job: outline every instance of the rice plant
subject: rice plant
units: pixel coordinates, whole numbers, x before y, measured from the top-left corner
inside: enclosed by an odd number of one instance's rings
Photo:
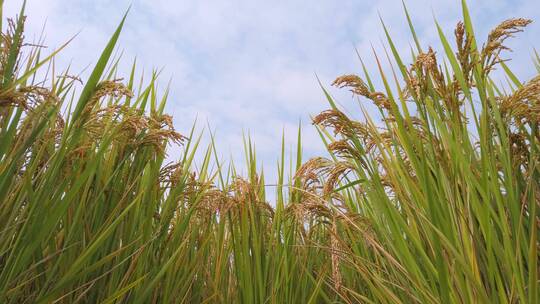
[[[63,49],[44,55],[43,40],[29,45],[24,38],[24,6],[19,15],[3,24],[0,47],[0,302],[8,303],[539,303],[540,173],[539,161],[540,85],[540,57],[534,53],[538,76],[523,82],[507,67],[505,40],[523,30],[531,20],[510,18],[492,30],[485,41],[476,38],[465,1],[462,2],[463,20],[457,24],[451,40],[436,23],[443,50],[437,52],[418,41],[409,13],[404,9],[414,41],[411,63],[406,64],[385,27],[391,75],[385,74],[379,54],[372,55],[379,71],[338,77],[332,85],[351,90],[360,104],[372,102],[380,113],[364,112],[363,120],[353,120],[344,113],[323,86],[330,108],[312,118],[330,154],[305,161],[302,157],[302,137],[299,129],[296,154],[287,158],[283,139],[275,189],[268,187],[250,138],[244,140],[247,176],[240,176],[233,164],[222,163],[212,135],[209,147],[201,147],[201,136],[193,128],[182,135],[174,129],[171,117],[163,112],[168,94],[157,90],[158,73],[153,73],[149,80],[139,79],[136,62],[126,78],[121,78],[114,50],[127,16],[123,18],[86,81],[68,71],[58,73],[53,62]],[[509,84],[502,88],[492,77],[495,70],[501,72]],[[171,144],[182,146],[182,154],[166,156]],[[269,202],[265,192],[276,190],[276,202]],[[375,77],[379,77],[382,88],[374,87]],[[197,154],[203,161],[196,167],[194,161]]]

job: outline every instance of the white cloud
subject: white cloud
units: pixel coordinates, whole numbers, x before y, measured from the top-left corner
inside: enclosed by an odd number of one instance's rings
[[[315,78],[315,72],[326,86],[336,76],[348,73],[362,73],[353,47],[358,48],[372,73],[377,74],[376,66],[371,54],[371,43],[375,47],[382,61],[386,62],[381,46],[384,37],[378,13],[382,15],[398,48],[407,54],[412,42],[400,0],[364,1],[347,0],[339,1],[302,1],[298,0],[254,1],[134,0],[120,43],[121,48],[125,50],[126,68],[134,56],[147,71],[154,67],[164,67],[163,84],[173,76],[168,111],[173,114],[178,129],[187,133],[196,115],[204,126],[207,119],[217,131],[218,145],[227,157],[230,150],[239,164],[243,154],[241,138],[243,130],[249,130],[260,152],[259,158],[269,165],[267,172],[271,171],[278,155],[282,129],[286,131],[289,146],[294,142],[299,118],[304,122],[306,153],[313,154],[322,151],[316,133],[309,125],[309,117],[328,106]],[[69,60],[74,59],[74,67],[79,70],[96,60],[102,48],[131,1],[79,0],[28,0],[29,33],[39,33],[44,20],[48,20],[47,32],[49,45],[59,45],[77,32],[82,31],[63,56]],[[407,4],[424,47],[431,44],[440,50],[433,19],[434,15],[448,35],[452,35],[455,24],[461,15],[460,0],[408,0]],[[523,16],[540,20],[540,2],[535,0],[479,0],[468,2],[479,38],[485,37],[490,29],[505,18]],[[511,43],[516,52],[512,64],[520,75],[531,76],[530,53],[533,46],[539,47],[537,40],[540,35],[540,25],[536,22],[522,35]],[[358,108],[348,92],[330,90],[353,115],[358,115]],[[21,3],[8,1],[4,14],[13,15]]]

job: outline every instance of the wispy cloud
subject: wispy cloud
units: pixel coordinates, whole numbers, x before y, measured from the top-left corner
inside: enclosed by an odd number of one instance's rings
[[[209,1],[135,0],[120,43],[127,63],[136,55],[139,63],[147,69],[164,67],[164,83],[173,77],[168,111],[173,114],[178,129],[188,131],[196,115],[201,122],[208,120],[217,131],[218,145],[224,154],[242,155],[241,130],[249,130],[257,146],[260,157],[266,164],[274,165],[283,128],[291,145],[294,140],[298,121],[308,124],[310,114],[315,114],[327,106],[316,79],[316,73],[325,86],[336,76],[346,73],[360,73],[360,66],[353,48],[357,47],[371,69],[375,67],[371,58],[371,45],[381,52],[381,42],[384,37],[379,20],[379,13],[389,28],[398,47],[407,54],[411,41],[400,0],[367,1],[240,1]],[[49,46],[59,45],[77,32],[83,31],[65,52],[63,58],[74,59],[72,68],[80,70],[94,61],[131,0],[108,1],[102,0],[30,0],[28,4],[29,32],[37,35],[46,19]],[[424,45],[433,44],[438,47],[437,34],[433,26],[435,17],[450,36],[461,14],[460,1],[409,0],[407,4]],[[485,37],[490,29],[505,18],[523,16],[540,21],[540,2],[535,0],[477,0],[469,4],[480,37]],[[531,75],[530,54],[533,47],[538,47],[540,25],[535,23],[518,39],[511,43],[516,52],[512,64],[523,77]],[[308,155],[322,152],[322,146],[312,128],[307,128],[305,135],[305,150]],[[350,95],[345,92],[331,91],[351,111],[359,112]],[[15,15],[20,3],[9,1],[5,10],[6,15]]]

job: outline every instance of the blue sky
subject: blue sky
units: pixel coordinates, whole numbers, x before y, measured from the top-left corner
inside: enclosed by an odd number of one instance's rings
[[[371,44],[382,54],[383,33],[379,21],[379,12],[385,21],[399,49],[407,54],[411,40],[400,0],[362,1],[299,1],[295,0],[281,1],[127,0],[28,0],[28,14],[27,38],[32,40],[46,23],[46,44],[52,48],[60,45],[76,33],[81,32],[64,52],[57,64],[64,67],[72,61],[73,71],[79,72],[94,62],[128,6],[132,7],[119,44],[124,53],[126,77],[132,59],[136,56],[140,65],[148,71],[154,68],[163,68],[162,80],[163,86],[172,78],[171,91],[167,111],[174,116],[176,129],[187,133],[197,116],[201,128],[206,126],[206,120],[216,131],[218,148],[225,158],[232,156],[238,162],[243,156],[242,131],[249,132],[256,144],[259,158],[269,170],[273,169],[280,151],[279,145],[281,134],[285,132],[288,147],[293,146],[298,121],[302,121],[304,132],[304,151],[307,156],[322,153],[322,146],[315,131],[310,125],[310,116],[328,108],[315,76],[316,74],[326,87],[338,75],[362,72],[354,48],[358,49],[371,71],[376,72],[371,51]],[[540,0],[470,0],[469,4],[478,37],[483,37],[502,20],[512,17],[527,17],[537,21],[509,45],[514,49],[512,66],[524,80],[532,75],[531,54],[533,47],[540,48]],[[407,0],[407,4],[423,46],[433,45],[436,50],[441,50],[434,27],[434,16],[450,37],[461,14],[459,0]],[[334,96],[353,117],[361,111],[349,93],[330,89]],[[13,16],[22,2],[9,0],[5,5],[4,15]]]

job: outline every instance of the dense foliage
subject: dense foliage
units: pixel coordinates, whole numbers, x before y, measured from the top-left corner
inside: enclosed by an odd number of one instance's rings
[[[490,303],[536,303],[540,301],[538,260],[540,219],[540,75],[522,83],[504,62],[505,41],[531,22],[524,19],[508,19],[494,29],[483,44],[475,37],[467,8],[463,2],[463,22],[456,24],[455,39],[448,39],[436,24],[444,49],[438,55],[430,48],[422,48],[405,8],[414,42],[411,64],[405,64],[385,27],[391,76],[384,73],[376,53],[379,82],[364,67],[363,76],[347,75],[337,78],[333,85],[350,89],[360,102],[372,102],[380,113],[365,113],[362,121],[353,120],[340,110],[324,88],[331,108],[312,119],[330,155],[302,162],[300,131],[296,159],[287,166],[282,149],[275,203],[268,203],[263,173],[257,170],[255,152],[249,139],[245,143],[248,176],[239,177],[232,166],[221,164],[213,142],[204,150],[193,130],[184,136],[174,130],[171,117],[163,113],[167,95],[156,91],[156,74],[148,81],[136,81],[136,64],[125,81],[117,77],[118,60],[111,57],[124,21],[118,27],[85,84],[67,71],[56,75],[53,60],[59,51],[44,57],[41,45],[24,43],[24,12],[3,26],[0,47],[0,299],[1,303]],[[173,144],[183,147],[176,163],[167,163],[165,151]],[[507,86],[496,85],[490,74],[497,69],[507,80]],[[196,154],[202,155],[199,167],[192,164]],[[533,59],[540,74],[540,57]]]

